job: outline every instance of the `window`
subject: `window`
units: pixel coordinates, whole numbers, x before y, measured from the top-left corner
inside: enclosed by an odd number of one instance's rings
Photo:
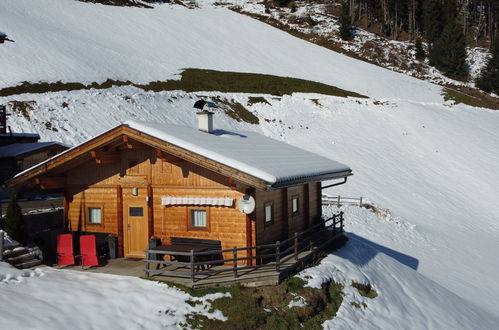
[[[129,216],[143,216],[143,208],[141,207],[130,207],[129,210]]]
[[[88,210],[88,223],[91,224],[102,224],[102,213],[101,208],[97,207],[89,207]]]
[[[207,229],[207,211],[204,209],[191,209],[190,212],[190,228],[193,229]]]
[[[299,214],[299,199],[298,195],[294,195],[296,196],[292,196],[292,214]]]
[[[264,210],[264,216],[265,224],[269,224],[273,222],[274,218],[273,209],[273,203],[271,202],[267,202],[269,203],[265,203]]]

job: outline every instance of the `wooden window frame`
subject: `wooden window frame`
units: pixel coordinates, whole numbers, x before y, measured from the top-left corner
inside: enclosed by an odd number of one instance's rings
[[[85,224],[89,226],[92,226],[103,227],[104,225],[105,220],[104,215],[104,208],[102,204],[88,204],[86,205],[85,206]],[[90,222],[90,214],[89,209],[92,208],[99,208],[101,211],[101,222],[99,223],[94,223]]]
[[[293,216],[299,215],[300,213],[300,196],[298,195],[292,195],[291,198],[291,212]],[[297,209],[295,212],[293,209],[293,202],[296,198],[297,204]]]
[[[264,203],[263,214],[264,225],[267,227],[273,225],[275,220],[275,214],[274,201],[268,201]],[[266,210],[267,206],[271,206],[271,220],[269,221],[266,220]]]
[[[203,231],[210,232],[210,209],[209,207],[197,206],[191,206],[186,208],[187,210],[187,225],[188,231]],[[192,226],[191,215],[191,211],[193,210],[201,210],[206,211],[206,227],[200,227]]]

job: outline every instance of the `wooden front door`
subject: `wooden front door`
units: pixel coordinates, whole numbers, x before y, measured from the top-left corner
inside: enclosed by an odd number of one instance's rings
[[[135,202],[133,203],[128,203],[124,204],[124,218],[123,216],[124,224],[123,228],[124,234],[124,251],[125,257],[135,258],[139,257],[141,258],[146,256],[144,251],[148,245],[148,214],[147,203],[139,203]]]

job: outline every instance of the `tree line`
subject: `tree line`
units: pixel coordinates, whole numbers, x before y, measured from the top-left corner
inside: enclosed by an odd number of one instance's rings
[[[497,35],[499,12],[499,0],[342,0],[339,18],[339,35],[344,41],[353,38],[351,27],[357,25],[367,28],[375,26],[379,26],[379,32],[389,38],[398,39],[402,36],[415,42],[416,58],[420,60],[428,59],[430,65],[434,66],[448,76],[455,79],[464,80],[468,79],[468,70],[466,62],[466,45],[476,45],[480,42],[490,46],[492,55],[476,82],[478,87],[488,92],[499,93],[498,61],[499,55]],[[424,49],[422,40],[426,41],[426,49]]]

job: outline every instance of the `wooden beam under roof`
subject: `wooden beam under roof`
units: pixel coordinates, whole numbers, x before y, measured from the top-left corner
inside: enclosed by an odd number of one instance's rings
[[[97,164],[108,164],[117,163],[121,161],[121,156],[120,152],[114,151],[91,151],[90,153],[91,157],[95,160]]]
[[[35,178],[35,183],[39,185],[42,190],[56,189],[60,189],[64,188],[66,182],[66,178],[64,177],[37,177],[39,178]]]

